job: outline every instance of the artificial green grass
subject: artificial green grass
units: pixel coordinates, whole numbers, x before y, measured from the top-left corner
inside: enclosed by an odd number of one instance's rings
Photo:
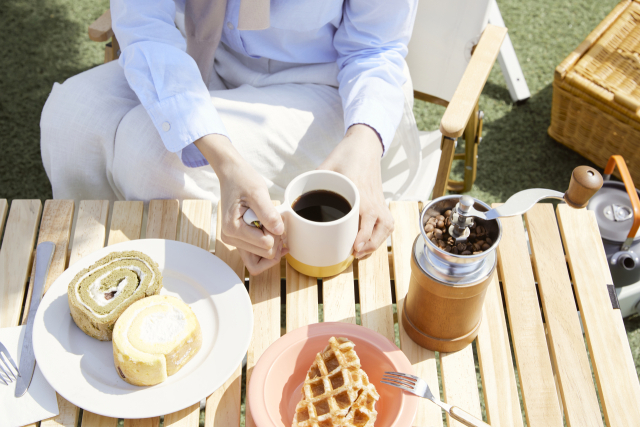
[[[539,187],[565,191],[573,167],[590,163],[582,157],[551,139],[547,134],[550,118],[553,70],[617,4],[617,0],[569,0],[561,2],[550,0],[499,0],[500,8],[531,92],[531,99],[522,106],[513,106],[504,80],[497,64],[493,69],[480,101],[480,107],[485,113],[483,141],[480,145],[477,180],[470,194],[489,203],[504,201],[512,194],[526,188]],[[39,149],[39,119],[42,108],[53,84],[103,62],[103,44],[91,42],[87,35],[87,26],[108,7],[109,0],[14,0],[5,2],[0,9],[3,54],[0,59],[0,198],[51,198],[51,189],[41,164]],[[414,110],[420,129],[436,129],[442,114],[443,108],[417,100]],[[640,317],[636,315],[624,320],[637,371],[640,372]],[[461,177],[462,168],[456,164],[453,174]]]

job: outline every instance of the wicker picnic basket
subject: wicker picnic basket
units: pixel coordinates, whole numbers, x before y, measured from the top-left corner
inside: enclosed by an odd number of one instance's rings
[[[625,158],[634,181],[640,183],[640,1],[623,0],[555,70],[551,122],[548,132],[551,137],[584,156],[600,167],[604,167],[612,154],[620,154]]]

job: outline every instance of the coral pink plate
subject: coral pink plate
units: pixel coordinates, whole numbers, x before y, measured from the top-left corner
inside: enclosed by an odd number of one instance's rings
[[[302,397],[300,391],[308,370],[315,359],[315,355],[326,347],[330,337],[345,337],[354,342],[356,351],[361,361],[362,367],[381,396],[376,405],[378,415],[375,427],[410,426],[417,412],[418,397],[404,392],[396,388],[380,383],[384,371],[395,371],[413,374],[413,368],[403,352],[385,337],[365,327],[344,323],[325,322],[302,327],[286,334],[271,345],[260,358],[252,373],[247,396],[250,412],[257,427],[290,427],[295,413],[295,407]]]

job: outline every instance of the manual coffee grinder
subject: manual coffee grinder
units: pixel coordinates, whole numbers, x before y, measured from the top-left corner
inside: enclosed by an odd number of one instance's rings
[[[402,320],[403,327],[411,338],[422,347],[435,351],[450,352],[460,350],[472,342],[477,336],[482,316],[482,307],[487,287],[495,273],[497,262],[496,250],[501,238],[502,230],[499,218],[523,214],[539,201],[548,198],[561,199],[574,208],[583,208],[602,185],[603,179],[597,170],[586,166],[580,166],[573,170],[568,190],[564,193],[545,189],[528,189],[515,194],[499,207],[492,209],[486,204],[467,195],[451,195],[440,197],[426,204],[420,216],[421,234],[416,237],[412,250],[411,267],[412,271],[408,293],[405,299]]]

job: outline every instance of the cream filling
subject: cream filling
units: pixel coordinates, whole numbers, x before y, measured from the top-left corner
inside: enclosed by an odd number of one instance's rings
[[[170,304],[170,310],[165,312],[160,312],[149,315],[144,318],[140,327],[140,338],[147,343],[158,344],[169,342],[175,339],[175,337],[182,333],[187,326],[187,320],[183,312]]]
[[[91,270],[84,275],[76,282],[75,291],[76,299],[85,307],[97,318],[107,317],[111,313],[107,313],[102,315],[96,312],[80,298],[79,289],[80,284],[84,281],[85,278],[92,274],[96,270]],[[115,259],[106,264],[101,265],[99,268],[104,268],[113,263],[129,259],[136,260],[145,264],[151,272],[152,276],[150,282],[153,283],[155,279],[155,273],[153,269],[145,260],[132,257]],[[91,292],[95,285],[99,287],[100,281],[114,270],[110,270],[104,275],[100,277],[89,286],[89,293],[96,302],[97,304],[102,306],[107,305],[110,301],[106,301],[106,304],[101,304],[94,296],[94,292]],[[138,268],[134,266],[130,266],[128,267],[120,267],[115,270],[126,268],[134,271],[138,276],[140,284],[146,275]],[[127,280],[122,280],[119,285],[126,281]],[[123,290],[125,285],[119,291]],[[104,300],[104,292],[102,297]],[[119,292],[115,294],[117,296]]]

